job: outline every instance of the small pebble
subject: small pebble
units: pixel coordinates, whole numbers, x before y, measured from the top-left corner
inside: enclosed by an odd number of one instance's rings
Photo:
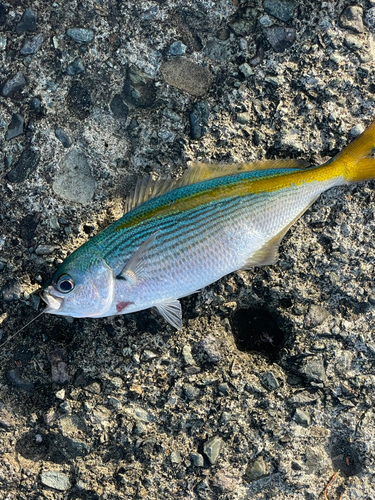
[[[35,251],[36,255],[40,255],[40,256],[44,255],[48,255],[52,253],[56,248],[59,248],[55,245],[38,245],[38,246]]]
[[[170,459],[172,464],[175,465],[180,464],[182,460],[180,452],[177,450],[173,450],[170,455]]]
[[[7,131],[5,135],[5,140],[8,141],[18,136],[23,134],[24,125],[24,121],[22,116],[18,113],[14,113],[12,117],[11,121],[8,127]]]
[[[348,48],[355,51],[363,48],[363,44],[355,35],[349,34],[345,36],[345,38],[344,42],[347,48]]]
[[[71,486],[69,479],[69,477],[61,472],[57,471],[47,471],[41,473],[40,478],[43,485],[59,491],[64,491],[68,490]]]
[[[186,53],[187,46],[180,41],[175,41],[170,47],[168,51],[168,55],[173,56],[180,56]]]
[[[269,474],[269,468],[268,464],[266,464],[262,456],[259,456],[254,460],[249,463],[246,469],[245,476],[246,478],[249,482],[260,479],[260,478],[264,477]]]
[[[298,407],[295,411],[293,418],[298,424],[305,426],[309,426],[311,422],[311,418],[309,414],[303,410],[299,408]]]
[[[212,464],[216,463],[217,460],[219,456],[223,443],[222,439],[218,436],[214,436],[204,443],[203,450],[204,453],[210,462]]]
[[[215,337],[211,336],[206,336],[200,343],[201,349],[202,347],[203,352],[211,363],[218,363],[221,359],[221,353],[217,344],[217,341]]]
[[[254,70],[248,65],[250,64],[244,63],[243,64],[239,66],[239,68],[241,72],[244,76],[246,78],[247,78],[254,74]]]
[[[272,391],[277,389],[280,385],[273,372],[265,372],[260,378],[260,380],[262,384],[267,390]]]
[[[196,387],[190,384],[186,384],[183,388],[185,396],[186,396],[188,400],[192,401],[198,398],[200,394],[200,390]]]
[[[72,63],[68,65],[67,70],[67,74],[71,76],[74,76],[83,73],[85,70],[85,68],[81,59],[82,58],[76,58]]]
[[[6,81],[2,89],[2,94],[4,97],[8,97],[12,96],[15,92],[22,90],[27,84],[27,81],[25,77],[21,71],[18,72],[18,73],[11,78]]]
[[[308,381],[313,382],[324,383],[326,380],[326,374],[324,366],[323,359],[319,357],[314,357],[312,358],[307,358],[300,369],[301,374],[305,376]]]
[[[363,23],[363,8],[357,5],[352,5],[345,8],[339,18],[339,22],[340,26],[344,28],[349,29],[357,33],[362,33],[364,28]]]
[[[259,20],[259,24],[260,22],[261,26],[268,27],[272,26],[273,22],[272,21],[268,15],[263,15]]]
[[[246,124],[251,122],[252,120],[252,115],[248,112],[237,113],[237,121],[242,124]]]
[[[204,465],[204,459],[202,455],[198,453],[191,453],[190,456],[194,466],[199,467],[203,467]]]
[[[37,27],[37,25],[35,15],[32,9],[31,8],[27,8],[23,14],[18,24],[17,25],[16,30],[17,34],[21,34],[27,32],[32,32],[36,31]]]
[[[66,33],[72,40],[78,43],[89,43],[93,40],[94,36],[94,32],[92,30],[83,28],[69,28]]]
[[[38,51],[42,44],[44,39],[43,34],[42,35],[41,33],[30,39],[26,39],[20,51],[20,54],[25,55],[34,54]]]
[[[70,147],[72,143],[71,139],[60,126],[55,129],[55,135],[57,139],[61,142],[64,148],[68,148]]]

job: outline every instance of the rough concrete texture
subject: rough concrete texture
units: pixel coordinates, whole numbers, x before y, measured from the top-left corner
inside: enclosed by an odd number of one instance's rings
[[[43,315],[0,349],[0,498],[5,499],[269,499],[310,500],[320,498],[331,476],[339,472],[328,491],[329,498],[371,499],[375,497],[375,437],[374,246],[374,181],[335,189],[325,193],[293,227],[281,245],[279,262],[274,266],[238,272],[183,300],[184,329],[178,333],[150,310],[118,318],[70,320]],[[374,119],[375,79],[374,71],[375,1],[267,0],[265,7],[259,0],[182,1],[10,1],[0,4],[0,252],[1,335],[4,342],[42,309],[36,291],[72,250],[121,215],[123,202],[139,176],[179,177],[190,161],[205,159],[224,162],[297,157],[318,164],[335,155]],[[15,116],[24,123],[13,136]]]

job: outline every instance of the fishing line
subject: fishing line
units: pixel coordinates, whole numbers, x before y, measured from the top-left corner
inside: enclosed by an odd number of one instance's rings
[[[14,334],[10,337],[6,339],[3,343],[0,344],[0,347],[2,347],[7,343],[14,338],[22,331],[37,319],[46,311],[44,310],[43,310],[35,317],[20,329]]]

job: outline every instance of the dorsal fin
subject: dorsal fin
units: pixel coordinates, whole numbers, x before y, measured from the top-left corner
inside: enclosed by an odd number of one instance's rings
[[[196,162],[191,165],[181,178],[176,183],[175,187],[181,187],[224,176],[237,174],[243,172],[272,169],[302,169],[307,167],[309,163],[303,160],[286,159],[288,160],[265,160],[248,163],[238,163],[232,164]]]
[[[144,202],[155,197],[166,193],[174,188],[177,180],[169,179],[154,180],[151,176],[145,176],[138,180],[134,189],[129,195],[125,203],[124,213],[127,213]]]
[[[303,160],[298,160],[290,159],[288,160],[266,160],[247,163],[240,163],[234,164],[195,162],[190,166],[180,179],[153,180],[151,176],[145,176],[137,181],[136,186],[127,199],[125,205],[125,213],[126,213],[148,200],[169,192],[173,189],[220,177],[237,174],[242,172],[273,169],[302,169],[307,167],[309,163]]]

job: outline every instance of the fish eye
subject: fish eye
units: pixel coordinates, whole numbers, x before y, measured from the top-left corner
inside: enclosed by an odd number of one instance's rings
[[[75,284],[73,280],[69,275],[65,274],[59,277],[56,285],[58,290],[62,293],[68,293],[74,289]]]

